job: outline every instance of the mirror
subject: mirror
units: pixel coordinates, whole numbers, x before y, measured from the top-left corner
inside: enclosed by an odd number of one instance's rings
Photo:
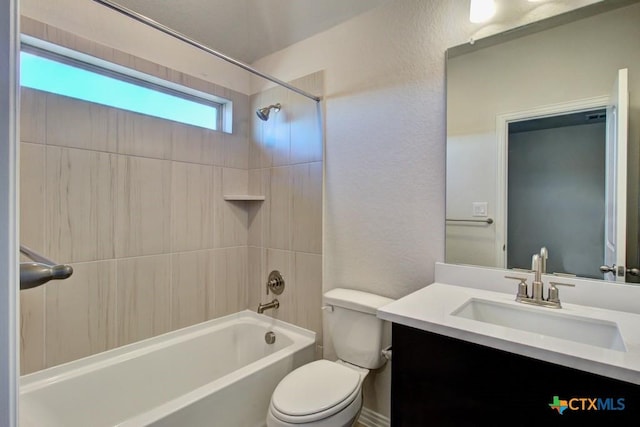
[[[636,3],[586,16],[582,13],[567,14],[562,22],[551,20],[465,45],[452,48],[447,52],[447,149],[446,262],[505,268],[530,268],[530,257],[545,245],[550,253],[547,271],[608,280],[614,280],[613,273],[601,273],[599,267],[605,263],[605,253],[613,242],[626,257],[626,269],[638,268],[638,183],[640,132],[640,50],[637,45],[640,35],[640,4]],[[627,69],[629,94],[628,143],[621,144],[619,168],[608,165],[607,159],[615,160],[605,145],[607,129],[612,129],[614,116],[612,88],[621,69]],[[615,202],[609,199],[617,186],[605,174],[618,171],[626,176],[627,194]],[[622,237],[617,242],[608,234],[616,229],[616,219],[606,217],[617,209],[626,216]],[[596,138],[595,151],[586,152],[587,141]],[[584,136],[587,129],[596,131],[596,136]],[[582,187],[587,181],[595,184],[591,190]],[[638,281],[637,277],[626,274],[626,281]],[[557,151],[541,151],[545,146]]]

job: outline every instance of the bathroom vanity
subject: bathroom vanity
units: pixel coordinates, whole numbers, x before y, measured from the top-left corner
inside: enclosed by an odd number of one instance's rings
[[[377,316],[393,323],[392,398],[392,426],[525,425],[637,425],[640,412],[640,314],[564,302],[561,309],[534,307],[514,301],[514,294],[437,282],[380,309]],[[588,283],[581,283],[584,292],[591,290]]]
[[[571,425],[575,422],[584,425],[602,425],[613,426],[636,425],[640,415],[640,386],[535,359],[398,324],[393,324],[392,398],[392,426],[405,426],[524,425]],[[567,408],[562,415],[548,405],[554,404],[554,396],[568,402],[571,398],[602,399],[608,410],[593,410],[591,401],[571,401],[574,410]],[[598,407],[597,399],[594,408]]]

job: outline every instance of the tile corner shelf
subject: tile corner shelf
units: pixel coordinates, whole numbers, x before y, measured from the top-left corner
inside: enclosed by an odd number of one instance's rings
[[[233,194],[235,195],[225,195],[223,196],[224,200],[231,201],[263,201],[265,200],[265,196],[257,195],[237,195]]]

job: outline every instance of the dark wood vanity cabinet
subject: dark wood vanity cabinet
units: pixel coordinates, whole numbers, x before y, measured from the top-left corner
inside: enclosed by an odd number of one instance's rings
[[[640,386],[570,368],[400,325],[393,323],[392,395],[391,418],[393,427],[454,426],[537,426],[566,425],[594,426],[640,426]]]

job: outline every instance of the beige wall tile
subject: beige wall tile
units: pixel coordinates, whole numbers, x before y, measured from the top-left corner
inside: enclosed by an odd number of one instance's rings
[[[46,26],[44,23],[35,20],[27,17],[21,14],[20,19],[20,31],[25,34],[40,38],[45,38],[46,34],[45,32]]]
[[[265,201],[247,203],[248,239],[248,245],[253,246],[262,246],[263,240],[263,208]],[[248,184],[249,194],[256,195],[266,195],[266,189],[264,188],[263,171],[259,169],[255,169],[248,172],[249,183]]]
[[[248,308],[251,310],[256,310],[258,306],[262,301],[262,295],[266,293],[266,288],[267,276],[264,271],[263,266],[263,260],[266,255],[266,251],[262,248],[258,247],[248,246],[248,282],[247,286],[248,292]]]
[[[45,216],[45,145],[25,143],[20,143],[20,243],[41,253],[45,252],[44,232]]]
[[[43,144],[46,142],[46,93],[41,91],[22,87],[20,93],[20,105],[21,109],[20,118],[20,137],[21,141]]]
[[[289,119],[291,124],[291,163],[293,164],[320,161],[323,159],[323,147],[322,102],[318,103],[295,93],[291,93],[289,98],[291,106]],[[323,72],[318,72],[291,82],[297,87],[319,96],[323,94],[324,79],[323,78]]]
[[[159,255],[146,257],[123,259],[117,261],[117,316],[118,346],[161,334],[170,330],[171,319],[170,306],[171,293],[170,288],[171,275],[170,268],[171,255]]]
[[[245,169],[227,168],[223,168],[223,194],[248,194],[248,171]]]
[[[213,199],[214,195],[213,188],[213,167],[204,165],[178,162],[172,162],[171,213],[171,250],[174,252],[214,248],[214,222]]]
[[[114,254],[113,239],[114,221],[113,216],[116,159],[114,155],[97,152],[48,146],[46,150],[46,233],[47,255],[59,262],[76,262],[112,258]]]
[[[74,274],[69,278],[60,282],[50,282],[46,288],[46,366],[48,367],[100,352],[115,347],[116,341],[115,313],[116,277],[116,262],[111,260],[96,262],[74,264]]]
[[[223,133],[179,123],[172,123],[172,154],[171,158],[174,160],[195,163],[224,166],[224,138]]]
[[[244,129],[247,125],[243,125],[243,129],[238,129],[238,133],[229,134],[227,133],[223,134],[224,166],[231,168],[248,169],[249,146],[248,133],[248,129]]]
[[[213,83],[170,69],[168,69],[170,75],[175,75],[176,77],[172,80],[191,88],[207,93],[218,95],[219,86],[218,86]]]
[[[252,203],[260,203],[258,202],[236,201],[227,201],[225,205],[223,225],[223,236],[222,247],[230,247],[245,246],[247,245],[248,233],[247,227],[248,221],[248,205]]]
[[[249,148],[249,161],[248,165],[249,169],[258,169],[263,167],[263,147],[262,143],[263,137],[263,121],[257,118],[255,114],[258,109],[264,107],[262,99],[262,93],[251,95],[250,100],[250,119]]]
[[[322,162],[314,162],[292,166],[292,219],[291,223],[292,229],[292,250],[322,254]]]
[[[230,188],[230,193],[240,192],[245,193],[248,185],[247,180],[248,180],[247,171],[228,168],[222,168],[214,167],[214,239],[216,247],[223,247],[246,246],[248,234],[247,229],[248,220],[247,201],[225,201],[222,196],[226,194],[224,186]],[[235,186],[242,187],[236,189]]]
[[[294,164],[321,161],[323,160],[323,140],[321,104],[312,102],[305,98],[292,107],[291,122],[291,155],[290,162]]]
[[[198,251],[171,255],[172,267],[172,319],[171,328],[175,329],[195,324],[207,320],[208,304],[209,299],[207,293],[212,287],[208,286],[214,279],[214,263],[212,251]]]
[[[292,113],[289,101],[289,91],[281,87],[275,87],[264,92],[262,98],[264,102],[263,107],[279,103],[283,106],[279,112],[272,110],[268,121],[264,122],[262,128],[263,162],[262,166],[265,167],[289,165],[290,161],[290,117]]]
[[[44,286],[27,290],[20,291],[20,370],[22,375],[36,371],[44,368],[45,364],[44,357],[44,315],[45,311],[44,306]]]
[[[224,95],[220,95],[224,98],[229,99],[233,102],[234,111],[233,112],[233,127],[236,128],[248,126],[253,114],[250,110],[250,98],[248,95],[232,90],[226,90]],[[248,133],[239,133],[246,136]]]
[[[266,191],[263,180],[262,169],[252,169],[248,171],[248,188],[249,194],[256,195],[263,195],[264,197]]]
[[[100,105],[53,94],[47,94],[46,101],[46,110],[47,118],[46,122],[47,144],[68,147],[79,148],[116,153],[117,147],[117,110]]]
[[[294,323],[299,326],[316,332],[316,342],[321,345],[322,341],[322,255],[294,252],[293,276],[293,280],[295,284],[294,291],[294,304],[295,308]]]
[[[323,356],[324,352],[324,347],[320,345],[316,345],[315,352],[315,360],[320,360],[324,358]]]
[[[172,127],[173,122],[167,120],[127,111],[121,110],[117,110],[117,123],[118,153],[123,154],[162,159],[170,159],[172,154]]]
[[[213,250],[214,264],[214,281],[208,285],[213,287],[213,292],[209,291],[209,310],[208,317],[211,318],[219,317],[239,311],[247,308],[248,301],[247,290],[248,252],[246,247],[238,247]]]
[[[268,170],[270,175],[266,202],[263,207],[264,211],[263,214],[264,238],[265,246],[269,248],[288,250],[290,249],[291,228],[291,167],[286,166],[282,167],[272,168]]]
[[[249,159],[249,136],[251,132],[251,122],[249,114],[250,105],[248,96],[234,91],[229,90],[224,97],[233,101],[233,126],[232,133],[224,133],[223,139],[224,147],[224,166],[233,168],[248,169]]]
[[[157,254],[169,252],[170,242],[171,188],[171,162],[167,161],[127,156],[118,156],[118,187],[116,202],[116,258],[124,257]]]
[[[143,73],[159,77],[167,81],[170,73],[168,68],[156,63],[147,60],[139,57],[133,57],[133,61],[134,65],[131,67]]]

